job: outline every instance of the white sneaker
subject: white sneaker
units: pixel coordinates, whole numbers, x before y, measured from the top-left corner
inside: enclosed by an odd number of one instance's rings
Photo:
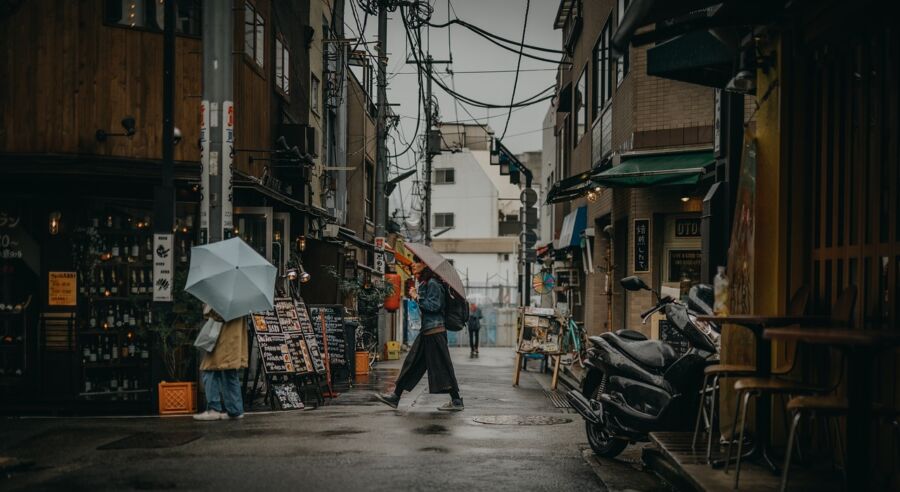
[[[222,420],[228,417],[226,413],[220,412],[213,410],[207,410],[205,412],[193,415],[193,419],[199,421],[211,421]]]

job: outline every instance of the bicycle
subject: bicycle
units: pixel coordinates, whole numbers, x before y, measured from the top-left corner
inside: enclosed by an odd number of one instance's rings
[[[584,367],[583,359],[587,348],[585,331],[582,327],[583,323],[579,323],[570,315],[565,315],[565,321],[566,325],[565,332],[562,337],[561,349],[563,353],[571,354],[580,367]]]

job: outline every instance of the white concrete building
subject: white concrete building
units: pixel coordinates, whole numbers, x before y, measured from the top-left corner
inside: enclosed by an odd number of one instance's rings
[[[490,139],[493,131],[479,125],[445,124],[441,127],[444,153],[434,158],[432,181],[432,234],[434,247],[452,261],[473,297],[483,296],[495,303],[515,302],[517,277],[516,248],[518,236],[519,187],[509,183],[508,176],[500,176],[499,167],[490,165]]]

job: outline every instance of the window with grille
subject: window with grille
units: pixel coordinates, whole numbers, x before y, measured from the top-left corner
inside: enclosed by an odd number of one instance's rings
[[[451,168],[441,168],[439,169],[435,169],[434,174],[434,184],[455,184],[455,169]]]
[[[434,228],[451,228],[455,227],[454,220],[454,213],[434,213]]]
[[[609,20],[608,19],[595,45],[592,56],[592,80],[593,118],[596,119],[611,97],[612,77],[612,72],[610,52],[610,33],[611,29]]]
[[[617,85],[623,81],[629,70],[629,63],[628,48],[626,48],[623,54],[618,59],[616,63]],[[618,0],[617,11],[617,25],[621,25],[622,19],[630,4],[630,0]]]

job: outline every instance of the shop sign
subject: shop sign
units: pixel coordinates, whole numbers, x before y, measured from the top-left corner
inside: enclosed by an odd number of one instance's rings
[[[646,273],[650,271],[650,219],[634,219],[634,262],[633,269],[635,273]]]
[[[209,100],[202,100],[200,108],[200,124],[201,178],[200,191],[201,197],[200,218],[201,242],[205,243],[208,237],[210,204],[209,199],[210,150],[210,140],[209,129],[210,125]]]
[[[374,240],[374,244],[376,251],[384,251],[385,249],[385,238],[383,237],[375,237]]]
[[[73,307],[77,305],[77,276],[76,272],[49,272],[48,287],[48,306],[69,306]]]
[[[153,258],[153,301],[158,302],[171,302],[174,281],[173,260],[173,234],[154,234],[153,249],[154,253]]]
[[[701,237],[701,218],[682,218],[675,220],[675,237],[683,238],[684,237]]]
[[[377,272],[381,273],[385,273],[385,257],[383,251],[376,251],[374,254],[374,268]]]
[[[227,239],[233,235],[234,224],[233,223],[233,187],[232,158],[234,151],[234,125],[235,121],[233,101],[225,101],[223,104],[223,116],[222,139],[223,150],[221,155],[222,161],[221,171],[222,179],[222,194],[223,198],[222,203],[222,217],[223,237]]]

